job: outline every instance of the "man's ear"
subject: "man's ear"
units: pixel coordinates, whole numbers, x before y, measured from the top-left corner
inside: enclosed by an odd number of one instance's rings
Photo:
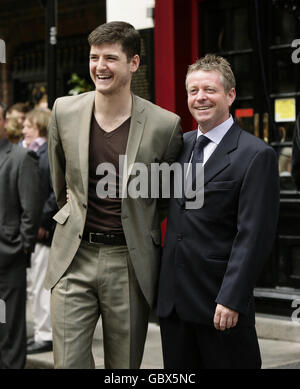
[[[229,107],[232,105],[236,97],[236,93],[235,88],[231,88],[227,95]]]
[[[140,63],[140,58],[138,54],[137,54],[133,56],[130,62],[130,69],[132,73],[134,73],[138,70]]]

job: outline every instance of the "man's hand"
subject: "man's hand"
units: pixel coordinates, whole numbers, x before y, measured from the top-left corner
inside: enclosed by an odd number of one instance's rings
[[[214,317],[214,325],[217,330],[219,330],[223,331],[227,329],[231,328],[237,325],[239,313],[235,311],[220,304],[217,304]]]

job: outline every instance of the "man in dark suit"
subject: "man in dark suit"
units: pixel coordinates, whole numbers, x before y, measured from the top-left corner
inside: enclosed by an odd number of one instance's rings
[[[42,199],[42,190],[36,154],[11,143],[5,137],[4,123],[5,115],[4,107],[0,103],[0,298],[5,304],[5,322],[0,324],[0,368],[24,368],[26,356],[26,323],[25,319],[26,295],[26,269],[30,255],[33,250],[41,213]]]
[[[259,347],[255,327],[255,313],[253,293],[254,285],[266,259],[270,253],[275,236],[279,204],[279,181],[277,157],[273,149],[256,137],[242,130],[232,118],[229,110],[235,98],[235,79],[229,64],[224,58],[208,55],[189,67],[186,80],[189,110],[199,125],[197,130],[184,134],[184,146],[178,162],[182,165],[188,163],[192,170],[196,157],[204,166],[204,202],[201,208],[191,210],[185,197],[171,199],[159,282],[158,315],[160,319],[164,362],[165,368],[260,368],[261,362]],[[197,148],[201,139],[204,146]]]
[[[31,256],[31,265],[27,273],[27,284],[28,300],[30,303],[31,311],[33,318],[33,337],[28,339],[27,346],[27,354],[32,354],[50,351],[52,350],[52,332],[50,316],[50,292],[44,288],[44,281],[48,263],[49,252],[55,225],[53,217],[58,210],[55,196],[53,190],[50,172],[48,153],[47,130],[51,114],[50,110],[42,108],[35,108],[26,114],[23,130],[24,139],[22,143],[23,147],[36,151],[38,158],[38,164],[42,180],[43,192],[43,206],[40,226],[38,230],[37,241],[34,251]]]

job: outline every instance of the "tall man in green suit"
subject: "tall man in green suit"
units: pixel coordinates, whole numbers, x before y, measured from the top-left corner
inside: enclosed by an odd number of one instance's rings
[[[147,330],[149,311],[155,299],[160,258],[160,222],[166,214],[166,204],[155,198],[133,198],[125,194],[132,179],[132,165],[138,162],[149,168],[151,163],[174,162],[179,153],[182,143],[182,134],[179,117],[131,93],[130,87],[132,76],[138,69],[140,61],[140,36],[133,26],[123,22],[111,22],[98,27],[89,35],[90,53],[90,74],[95,86],[95,91],[76,96],[59,98],[55,103],[49,128],[49,155],[54,189],[60,210],[54,217],[57,225],[52,244],[45,286],[52,289],[51,302],[51,312],[53,331],[54,361],[56,368],[94,368],[94,362],[91,348],[94,330],[100,314],[102,318],[105,368],[140,368]],[[116,196],[99,197],[99,182],[106,177],[98,168],[109,162],[115,168],[117,181],[123,185],[116,185]],[[127,160],[123,170],[119,168],[119,156],[126,156]],[[69,194],[66,201],[66,190]]]

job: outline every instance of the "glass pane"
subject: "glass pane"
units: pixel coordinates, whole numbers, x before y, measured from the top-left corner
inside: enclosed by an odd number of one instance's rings
[[[289,48],[290,49],[286,49],[276,50],[272,51],[270,55],[271,59],[271,71],[272,77],[271,81],[272,89],[272,93],[278,93],[297,92],[297,82],[299,69],[298,69],[296,64],[293,63],[291,57],[293,49]]]
[[[292,248],[292,267],[291,272],[293,276],[297,276],[300,277],[300,247],[296,247],[298,246]]]
[[[291,165],[292,151],[292,147],[281,147],[279,151],[279,155],[278,162],[280,178],[280,186],[281,190],[295,190],[295,186],[291,175]]]
[[[277,135],[278,133],[277,141],[283,142],[286,141],[292,141],[295,124],[294,122],[285,122],[281,123],[276,123]]]
[[[251,54],[243,54],[239,55],[236,55],[229,58],[229,63],[230,61],[236,80],[236,84],[237,96],[240,97],[249,96],[253,96],[253,80],[251,76],[252,72],[251,59]]]
[[[248,49],[252,47],[251,40],[251,36],[249,22],[250,18],[247,8],[239,8],[232,11],[234,12],[230,14],[228,20],[229,24],[228,28],[231,24],[232,33],[226,38],[230,41],[234,41],[233,49],[235,50]]]
[[[273,12],[272,23],[271,45],[289,44],[295,39],[299,36],[299,24],[297,29],[297,19],[295,15],[282,7],[272,7]]]
[[[203,18],[204,26],[204,49],[205,53],[211,52],[212,53],[225,52],[235,50],[242,50],[251,48],[251,38],[248,8],[247,7],[241,8],[234,8],[223,10],[215,10],[209,9],[209,11],[205,9]]]

